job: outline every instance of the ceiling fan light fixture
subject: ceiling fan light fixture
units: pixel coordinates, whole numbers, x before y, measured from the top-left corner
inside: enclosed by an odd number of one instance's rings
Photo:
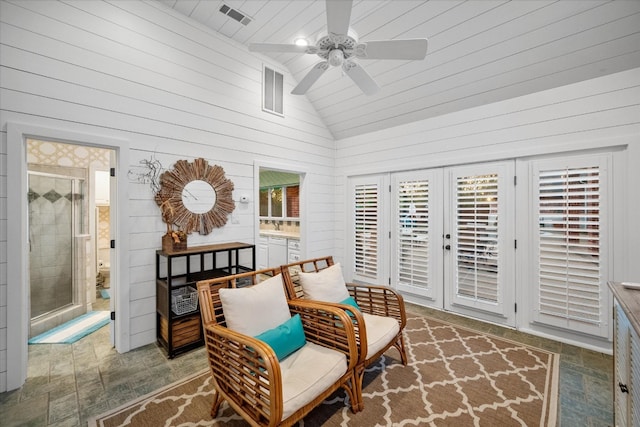
[[[333,50],[329,52],[327,59],[330,65],[335,66],[341,66],[344,60],[344,52],[340,49],[333,49]]]
[[[421,60],[425,58],[428,44],[426,39],[396,39],[359,42],[357,33],[349,27],[353,0],[326,0],[327,32],[318,33],[315,45],[300,45],[301,37],[294,39],[295,44],[249,43],[249,51],[255,52],[290,53],[300,53],[317,55],[322,61],[315,64],[305,75],[291,93],[297,95],[304,95],[314,83],[318,80],[329,67],[342,67],[342,71],[367,95],[374,95],[379,89],[377,83],[356,60],[360,59],[387,60]]]
[[[303,37],[299,37],[295,39],[294,40],[294,44],[298,46],[307,46],[309,45],[309,41],[305,38]]]

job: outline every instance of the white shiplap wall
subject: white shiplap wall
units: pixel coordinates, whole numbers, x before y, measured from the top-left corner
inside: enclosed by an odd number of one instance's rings
[[[128,169],[136,172],[140,160],[155,156],[167,169],[177,160],[203,157],[213,164],[220,164],[235,185],[234,200],[241,194],[251,194],[251,205],[236,210],[233,222],[205,237],[193,235],[190,245],[231,241],[254,242],[254,162],[275,162],[294,165],[305,172],[308,191],[306,217],[310,230],[320,230],[328,233],[308,233],[305,248],[308,256],[332,251],[334,139],[305,98],[288,95],[295,83],[285,72],[285,119],[261,111],[261,80],[262,60],[234,42],[168,9],[159,2],[131,1],[82,1],[68,2],[46,1],[0,1],[0,127],[1,131],[0,166],[0,393],[7,389],[7,288],[26,284],[7,283],[7,226],[7,161],[8,136],[6,123],[22,123],[47,128],[65,129],[78,134],[95,134],[127,140],[130,148]],[[155,253],[165,228],[153,199],[149,186],[131,181],[126,189],[129,215],[129,283],[120,284],[129,296],[128,309],[130,313],[127,349],[155,342]]]
[[[526,157],[618,146],[626,147],[621,162],[615,163],[617,180],[614,187],[614,239],[613,280],[640,281],[640,249],[637,244],[640,239],[640,224],[637,220],[637,213],[640,209],[640,167],[640,68],[603,77],[405,125],[337,141],[336,174],[336,257],[348,264],[350,260],[347,222],[349,202],[346,193],[349,176],[384,173]]]

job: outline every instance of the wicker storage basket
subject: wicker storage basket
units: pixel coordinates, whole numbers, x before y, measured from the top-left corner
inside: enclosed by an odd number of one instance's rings
[[[180,315],[196,311],[198,307],[198,301],[197,290],[190,286],[180,288],[171,291],[171,306],[172,310],[176,315]]]

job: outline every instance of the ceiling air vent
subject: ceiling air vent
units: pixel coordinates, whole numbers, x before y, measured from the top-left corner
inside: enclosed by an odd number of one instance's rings
[[[225,4],[220,7],[220,12],[224,14],[246,26],[253,20],[242,12],[232,8]]]

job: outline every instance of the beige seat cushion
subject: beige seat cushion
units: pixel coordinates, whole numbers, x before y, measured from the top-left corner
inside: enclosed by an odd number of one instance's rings
[[[346,373],[347,367],[346,356],[342,353],[316,344],[308,341],[302,348],[280,362],[283,386],[283,420],[299,409],[313,400],[321,393],[335,383]]]
[[[337,263],[329,267],[318,272],[299,273],[300,281],[306,299],[315,300],[329,302],[342,302],[350,296],[347,289],[342,273],[340,264]],[[394,341],[400,330],[399,322],[392,318],[362,313],[365,321],[367,338],[367,357],[376,353],[386,346],[389,342]]]
[[[386,346],[389,342],[394,341],[400,330],[399,322],[393,318],[374,315],[366,313],[362,313],[366,327],[367,345],[367,358],[376,353]]]

